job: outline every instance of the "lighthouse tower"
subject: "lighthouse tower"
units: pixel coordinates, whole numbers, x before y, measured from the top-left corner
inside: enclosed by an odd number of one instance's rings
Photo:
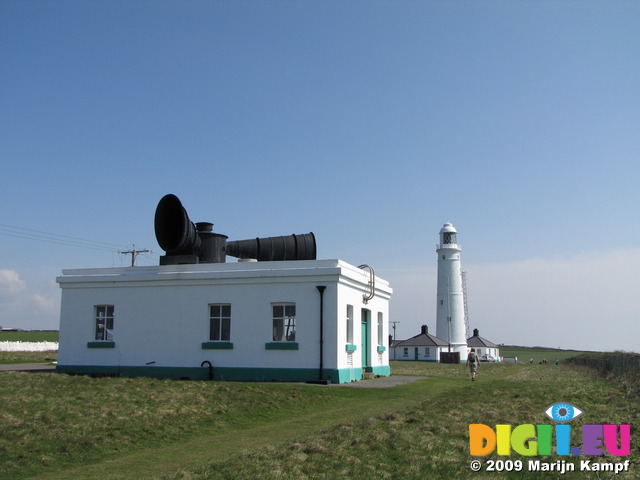
[[[440,244],[436,251],[438,255],[436,336],[449,344],[448,351],[460,353],[460,360],[464,361],[467,354],[466,332],[464,316],[464,304],[460,255],[461,249],[457,240],[457,231],[450,222],[446,222],[440,232]]]

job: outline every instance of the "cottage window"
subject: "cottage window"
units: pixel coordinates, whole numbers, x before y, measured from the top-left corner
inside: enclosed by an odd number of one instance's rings
[[[96,320],[95,341],[113,341],[114,317],[114,305],[100,305],[95,307],[96,315]]]
[[[231,304],[213,304],[208,307],[210,307],[210,326],[209,341],[230,341]]]
[[[403,349],[403,356],[406,357],[408,356],[408,349],[409,348],[405,347]]]
[[[273,304],[273,342],[295,342],[296,338],[296,327],[295,323],[296,317],[296,305],[292,303],[285,304]]]
[[[351,305],[347,305],[347,311],[346,334],[346,342],[349,344],[353,344],[353,306]]]
[[[425,357],[430,357],[430,349],[429,347],[425,347]]]
[[[383,314],[382,312],[378,312],[377,316],[378,338],[378,345],[381,345],[380,346],[384,345],[383,324]]]

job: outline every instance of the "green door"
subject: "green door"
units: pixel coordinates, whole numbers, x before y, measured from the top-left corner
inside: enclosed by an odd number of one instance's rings
[[[361,337],[362,359],[362,367],[364,372],[367,367],[370,367],[369,342],[369,331],[370,311],[366,309],[361,309]]]

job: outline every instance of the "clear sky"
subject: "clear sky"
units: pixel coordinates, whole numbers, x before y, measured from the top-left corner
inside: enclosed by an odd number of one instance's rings
[[[314,231],[320,258],[338,258],[354,264],[368,263],[394,287],[390,320],[397,321],[397,338],[413,337],[424,323],[435,333],[436,245],[443,222],[451,221],[459,231],[463,268],[467,270],[470,325],[493,342],[584,349],[640,351],[640,220],[640,1],[303,1],[60,1],[0,0],[0,326],[30,328],[58,328],[60,293],[54,279],[66,268],[127,266],[131,258],[117,252],[134,246],[155,251],[139,256],[138,265],[156,265],[162,252],[155,239],[152,220],[157,202],[166,193],[178,194],[193,221],[210,221],[231,240]],[[71,239],[90,240],[82,246],[70,246]]]

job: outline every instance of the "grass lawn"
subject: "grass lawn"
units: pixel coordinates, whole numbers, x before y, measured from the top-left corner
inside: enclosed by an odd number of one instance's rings
[[[42,342],[58,342],[59,335],[59,331],[37,331],[0,331],[0,342]]]
[[[57,360],[58,351],[43,351],[41,352],[0,352],[0,364],[36,363],[50,363]]]
[[[573,350],[563,350],[551,348],[537,347],[533,347],[511,346],[508,345],[504,346],[500,346],[500,355],[503,357],[517,357],[519,362],[525,363],[529,363],[532,358],[534,364],[539,364],[545,358],[549,364],[555,363],[555,359],[557,359],[561,362],[563,362],[568,358],[574,357],[580,354],[589,352]]]
[[[40,373],[0,373],[0,478],[85,479],[328,479],[351,478],[355,479],[558,478],[557,473],[547,476],[539,472],[472,473],[469,467],[468,424],[549,424],[543,410],[553,403],[564,400],[584,410],[584,415],[575,421],[573,445],[581,444],[577,435],[580,423],[632,423],[631,472],[617,475],[618,479],[637,478],[640,473],[639,441],[633,428],[638,424],[637,398],[628,399],[617,382],[594,377],[588,372],[563,366],[488,364],[481,366],[478,382],[471,382],[464,366],[417,362],[392,362],[393,374],[424,375],[427,379],[387,389],[371,389],[297,384],[210,382],[114,378],[94,378]],[[601,472],[569,472],[561,478],[611,478]],[[486,459],[525,459],[517,455],[499,457],[494,454]],[[540,457],[551,462],[559,457]],[[619,461],[607,455],[604,460]],[[574,457],[562,457],[576,463]]]
[[[42,351],[40,352],[0,352],[0,364],[31,363],[49,363],[57,360],[58,351]],[[0,331],[0,342],[58,342],[59,332],[55,331]]]

